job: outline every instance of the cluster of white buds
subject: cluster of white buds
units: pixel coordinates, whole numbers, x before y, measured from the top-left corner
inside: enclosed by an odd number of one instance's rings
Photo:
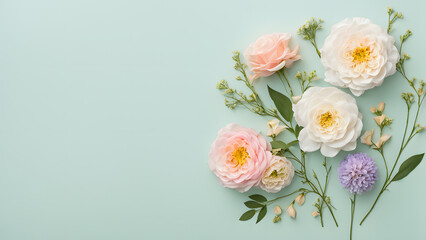
[[[293,218],[297,217],[296,216],[296,211],[293,205],[293,203],[291,203],[288,207],[286,211],[289,216]]]
[[[411,104],[414,103],[414,95],[413,93],[409,93],[403,92],[401,95],[401,96],[407,104],[409,106],[413,105]]]
[[[313,217],[316,217],[320,215],[318,211],[313,211],[312,214]]]
[[[297,204],[301,206],[301,204],[302,206],[305,200],[305,196],[304,193],[300,193],[300,194],[296,196],[295,201]]]
[[[276,223],[281,220],[281,217],[280,217],[282,213],[282,211],[281,207],[277,205],[273,210],[274,214],[276,215],[273,220],[273,223]]]
[[[304,204],[305,200],[305,193],[303,192],[299,194],[298,194],[293,201],[287,208],[286,211],[288,215],[292,218],[295,218],[296,216],[296,211],[294,207],[294,203],[296,203],[301,206],[302,205]],[[281,207],[277,205],[273,210],[274,214],[276,215],[273,220],[274,224],[275,223],[281,220],[281,217],[282,211]]]
[[[361,142],[367,145],[373,146],[377,148],[378,149],[382,148],[385,142],[386,143],[391,137],[391,135],[386,134],[382,134],[382,131],[384,127],[391,124],[392,123],[392,119],[388,118],[385,114],[383,114],[385,108],[385,104],[384,102],[380,102],[377,107],[377,108],[374,106],[370,108],[371,112],[377,116],[373,118],[377,125],[380,127],[381,131],[380,130],[381,135],[378,142],[374,143],[372,139],[374,133],[374,129],[365,131],[365,132],[361,137]]]

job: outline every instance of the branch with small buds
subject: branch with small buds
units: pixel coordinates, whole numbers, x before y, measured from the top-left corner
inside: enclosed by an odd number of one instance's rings
[[[392,8],[388,7],[387,9],[388,17],[388,22],[387,33],[389,34],[391,30],[392,26],[392,25],[396,20],[404,18],[401,12],[395,12]]]
[[[312,18],[308,20],[307,20],[304,25],[303,25],[298,29],[297,34],[301,36],[303,38],[302,39],[310,41],[310,42],[314,47],[319,57],[321,58],[321,54],[318,48],[316,41],[316,33],[319,29],[323,28],[322,27],[321,23],[323,23],[323,19],[318,19]]]
[[[418,122],[418,118],[425,96],[425,84],[423,80],[418,81],[415,77],[411,78],[407,77],[405,66],[406,61],[410,59],[410,57],[407,53],[402,54],[403,45],[412,34],[411,30],[407,30],[404,34],[400,36],[400,44],[399,49],[400,59],[396,65],[396,69],[402,76],[413,90],[415,93],[407,92],[403,92],[401,96],[405,103],[407,108],[407,113],[405,126],[400,148],[398,154],[390,171],[389,172],[388,168],[383,150],[383,145],[390,137],[390,135],[382,135],[383,127],[392,122],[385,117],[378,117],[382,115],[382,110],[378,109],[371,109],[372,112],[379,116],[375,118],[375,119],[381,130],[381,141],[374,145],[376,150],[380,152],[384,161],[387,175],[382,187],[375,201],[370,209],[359,224],[363,223],[372,211],[380,198],[385,191],[388,190],[389,186],[395,179],[399,173],[399,170],[394,176],[393,174],[397,164],[404,150],[410,141],[419,133],[425,129]],[[388,32],[390,31],[392,24],[398,19],[402,18],[402,14],[390,8],[388,8],[389,21]],[[417,95],[417,102],[414,119],[412,122],[411,132],[409,129],[410,119],[410,113],[413,105],[416,100]],[[361,139],[362,142],[367,144],[371,142],[371,136],[366,132]],[[401,166],[410,160],[409,157]],[[421,161],[423,155],[418,155]],[[414,165],[410,171],[411,171],[418,165]]]

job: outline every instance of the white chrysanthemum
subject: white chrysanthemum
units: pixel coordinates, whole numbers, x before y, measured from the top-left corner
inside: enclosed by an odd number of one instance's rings
[[[321,50],[321,60],[325,68],[325,81],[326,81],[336,86],[349,88],[355,96],[360,96],[366,90],[379,86],[383,83],[384,78],[395,73],[396,69],[396,64],[399,59],[399,54],[397,49],[394,45],[395,41],[393,37],[387,34],[386,30],[365,18],[356,18],[350,19],[348,18],[334,25]]]
[[[265,171],[263,175],[259,184],[260,188],[268,192],[274,193],[278,192],[282,189],[290,184],[294,176],[294,168],[291,162],[287,158],[274,155],[271,160],[269,167]]]
[[[299,125],[304,127],[300,132],[298,137],[300,148],[307,152],[312,152],[321,149],[321,154],[327,157],[335,157],[340,150],[349,151],[356,149],[356,140],[360,135],[362,128],[362,116],[359,112],[355,99],[350,95],[334,87],[311,87],[303,94],[302,98],[297,104],[293,105],[294,115],[296,120]]]

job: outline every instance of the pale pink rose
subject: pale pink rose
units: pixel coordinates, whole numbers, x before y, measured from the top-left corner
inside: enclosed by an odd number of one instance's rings
[[[269,76],[273,74],[284,67],[288,68],[292,65],[294,61],[301,59],[300,55],[296,55],[299,48],[298,45],[293,51],[289,48],[288,44],[291,38],[291,34],[287,33],[274,33],[267,35],[261,36],[258,40],[250,45],[246,50],[244,54],[246,61],[254,75],[250,75],[251,82],[260,76],[265,77]]]
[[[212,172],[218,177],[219,183],[225,187],[236,189],[241,192],[245,192],[253,186],[258,184],[264,172],[269,165],[272,155],[270,151],[271,147],[268,141],[262,135],[251,129],[235,124],[230,124],[220,130],[216,139],[211,147],[208,164]]]

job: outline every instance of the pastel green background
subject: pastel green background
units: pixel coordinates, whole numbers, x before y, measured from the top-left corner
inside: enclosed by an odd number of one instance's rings
[[[241,86],[233,80],[235,73],[232,67],[231,51],[244,49],[261,35],[273,32],[288,32],[293,34],[292,46],[299,44],[303,61],[296,62],[288,74],[293,75],[299,70],[315,70],[323,78],[323,68],[312,47],[296,35],[297,28],[312,16],[324,18],[324,29],[318,33],[318,45],[322,45],[333,24],[347,17],[364,16],[385,27],[387,22],[386,7],[390,5],[404,13],[405,19],[395,24],[392,35],[397,36],[409,27],[414,33],[404,49],[413,57],[407,64],[408,75],[425,76],[426,36],[423,13],[426,3],[419,1],[284,1],[170,1],[20,0],[2,0],[0,7],[0,240],[16,240],[169,239],[348,239],[350,209],[349,194],[338,185],[336,169],[346,152],[329,161],[333,166],[329,191],[340,226],[336,228],[327,212],[325,219],[326,228],[320,228],[319,218],[311,218],[313,196],[308,196],[304,207],[297,206],[297,219],[284,216],[282,223],[273,224],[271,211],[261,223],[239,222],[238,218],[246,209],[243,204],[248,195],[262,191],[252,190],[243,194],[221,187],[207,165],[209,148],[219,129],[232,121],[265,133],[268,119],[256,116],[243,109],[229,110],[223,105],[223,98],[215,87],[221,78],[229,79],[233,86]],[[425,239],[426,164],[422,163],[409,177],[391,186],[391,191],[384,194],[374,212],[362,227],[355,226],[353,239]],[[374,127],[368,108],[385,100],[387,115],[395,119],[389,132],[394,136],[385,150],[391,159],[400,141],[405,107],[399,96],[408,84],[396,73],[381,86],[367,92],[356,100],[364,117],[364,130]],[[371,192],[358,197],[356,219],[357,224],[380,189],[376,188]],[[405,151],[403,158],[425,151],[426,136],[422,133]],[[263,97],[267,97],[266,83],[282,91],[277,77],[258,80],[256,87]],[[318,153],[308,155],[308,168],[319,168],[322,160]],[[383,182],[384,166],[377,153],[370,151],[380,169],[379,185]],[[293,183],[283,194],[302,186],[296,177]],[[420,116],[421,123],[426,124],[426,110]],[[289,199],[279,202],[284,208],[290,203]],[[359,145],[356,151],[367,151],[367,147]],[[329,85],[321,80],[315,84],[325,86]]]

